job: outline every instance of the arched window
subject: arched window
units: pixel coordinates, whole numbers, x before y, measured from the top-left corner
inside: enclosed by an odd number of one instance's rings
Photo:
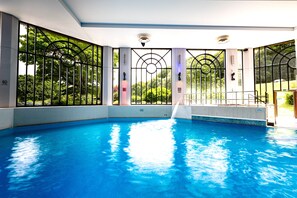
[[[132,92],[131,104],[172,104],[172,88],[171,55],[171,49],[132,49],[132,79],[132,84],[131,88]]]
[[[20,24],[19,47],[18,81],[17,102],[17,106],[45,106],[68,105],[94,105],[101,104],[102,54],[102,47],[45,29],[21,22]]]
[[[192,103],[201,104],[206,104],[219,103],[215,100],[220,100],[224,99],[225,91],[225,50],[201,50],[195,49],[191,50],[187,49],[187,68],[186,66],[187,73],[187,88],[186,93],[191,97]]]

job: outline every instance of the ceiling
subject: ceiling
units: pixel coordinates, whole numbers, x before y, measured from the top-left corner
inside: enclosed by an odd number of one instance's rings
[[[18,0],[0,0],[0,11],[14,15],[22,21],[30,23],[85,40],[104,46],[119,47],[141,47],[137,37],[138,33],[147,33],[151,35],[150,42],[146,44],[146,47],[158,48],[206,48],[210,49],[217,48],[236,48],[240,49],[265,45],[284,41],[296,38],[297,34],[294,27],[297,27],[297,1],[258,1],[194,0],[130,0],[128,1],[118,0]],[[216,37],[226,34],[230,36],[230,41],[225,44],[217,44]]]

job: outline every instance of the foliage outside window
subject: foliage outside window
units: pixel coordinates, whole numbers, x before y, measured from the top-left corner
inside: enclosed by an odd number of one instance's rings
[[[119,82],[119,76],[120,72],[119,63],[119,49],[113,49],[113,87],[113,105],[119,105],[119,89],[120,91]]]
[[[21,22],[20,25],[18,62],[18,77],[17,100],[17,106],[46,106],[69,105],[96,105],[101,104],[102,54],[102,47],[45,29]]]
[[[187,60],[186,64],[187,80],[187,86],[186,93],[191,97],[192,103],[203,104],[217,104],[225,98],[225,50],[199,50],[194,49],[192,50],[187,50]]]
[[[258,95],[264,97],[266,92],[269,97],[269,103],[273,103],[273,91],[284,91],[293,90],[297,88],[296,81],[296,67],[295,60],[296,62],[295,48],[295,44],[294,40],[285,42],[271,45],[260,47],[254,49],[254,61],[255,83],[255,89],[258,93]]]
[[[164,104],[172,104],[172,67],[171,60],[172,56],[171,49],[132,49],[132,65],[131,70],[132,74],[131,76],[132,82],[131,91],[131,104],[147,104],[151,105]]]

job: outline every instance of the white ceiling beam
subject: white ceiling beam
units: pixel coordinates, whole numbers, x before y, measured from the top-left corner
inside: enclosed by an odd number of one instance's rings
[[[294,31],[295,27],[276,27],[256,26],[223,26],[203,25],[192,25],[172,24],[144,24],[124,23],[101,23],[85,22],[81,22],[81,27],[105,28],[122,28],[153,29],[183,29],[212,30],[243,30],[264,31]]]
[[[72,17],[81,27],[81,22],[77,15],[71,8],[65,0],[59,0],[60,3],[65,9]]]

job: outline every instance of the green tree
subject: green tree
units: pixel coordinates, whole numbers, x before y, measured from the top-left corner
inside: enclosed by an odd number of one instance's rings
[[[163,87],[156,87],[158,88],[153,88],[148,90],[146,95],[144,95],[144,99],[143,100],[150,104],[154,103],[161,104],[162,102],[171,101],[172,99],[172,95],[171,90],[169,90]]]
[[[141,104],[143,100],[145,103],[149,103],[151,104],[159,102],[171,102],[172,98],[171,93],[172,82],[171,77],[171,70],[167,69],[169,70],[163,70],[157,74],[154,78],[147,82],[139,82],[132,85],[132,103]]]
[[[294,102],[293,93],[287,93],[285,96],[285,100],[286,104],[290,105],[294,105]]]

